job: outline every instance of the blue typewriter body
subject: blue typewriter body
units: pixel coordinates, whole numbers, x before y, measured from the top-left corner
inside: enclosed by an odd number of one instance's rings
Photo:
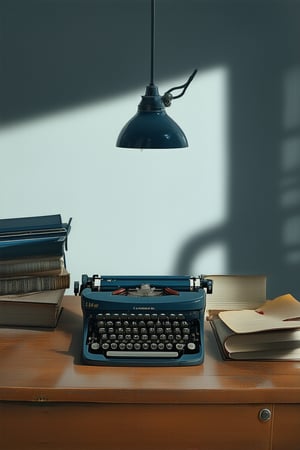
[[[206,292],[212,292],[212,282],[202,277],[150,276],[91,276],[83,275],[80,290],[78,284],[76,293],[80,292],[83,317],[83,328],[82,359],[85,364],[93,365],[126,366],[185,366],[202,364],[204,357],[204,316],[206,301]]]

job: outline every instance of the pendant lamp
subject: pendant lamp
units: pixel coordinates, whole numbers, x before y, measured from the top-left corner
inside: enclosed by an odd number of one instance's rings
[[[158,89],[154,82],[154,78],[155,24],[155,0],[151,0],[151,51],[150,74],[150,83],[146,87],[145,95],[143,96],[139,105],[137,113],[125,124],[118,137],[116,146],[122,148],[145,149],[161,149],[184,148],[188,146],[187,138],[182,130],[171,117],[166,114],[165,107],[171,106],[171,101],[182,96],[198,70],[194,71],[185,84],[170,89],[162,96],[160,96]],[[179,89],[183,90],[180,94],[173,96],[172,92]]]

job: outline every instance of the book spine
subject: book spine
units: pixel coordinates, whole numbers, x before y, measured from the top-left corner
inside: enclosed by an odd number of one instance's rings
[[[25,293],[38,291],[42,291],[64,289],[69,288],[70,284],[70,277],[69,273],[64,273],[66,274],[55,276],[42,276],[24,277],[16,278],[0,279],[0,295],[4,295]]]

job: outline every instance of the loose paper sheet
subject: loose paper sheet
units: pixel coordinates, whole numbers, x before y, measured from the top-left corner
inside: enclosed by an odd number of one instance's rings
[[[255,310],[246,310],[224,311],[219,313],[219,316],[224,323],[232,330],[236,333],[249,333],[275,329],[283,329],[296,328],[300,327],[300,302],[295,299],[291,294],[286,294],[272,300],[268,300],[260,307]]]

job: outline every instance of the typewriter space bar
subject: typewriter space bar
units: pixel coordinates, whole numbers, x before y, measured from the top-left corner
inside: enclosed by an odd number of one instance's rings
[[[178,357],[178,352],[174,352],[168,351],[169,352],[157,351],[107,351],[106,354],[107,357],[113,357],[134,358],[173,358]]]

